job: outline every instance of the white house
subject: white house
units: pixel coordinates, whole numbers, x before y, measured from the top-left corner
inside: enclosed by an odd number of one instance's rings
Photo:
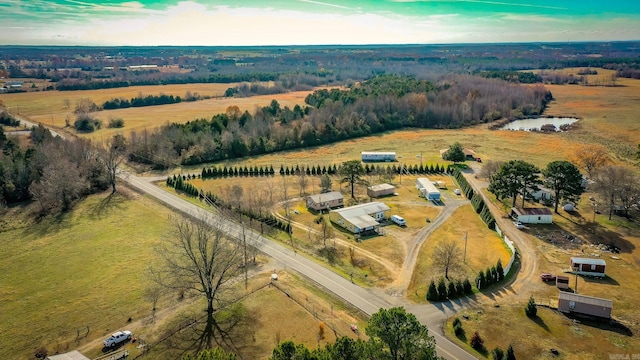
[[[537,201],[544,200],[548,201],[552,199],[553,195],[553,191],[545,188],[540,188],[536,191],[530,190],[530,196]]]
[[[396,153],[394,152],[361,152],[361,158],[363,162],[389,162],[396,161]]]
[[[510,214],[515,220],[519,221],[524,224],[552,224],[552,212],[547,208],[525,208],[513,207]]]
[[[372,231],[378,232],[379,226],[379,222],[389,217],[390,209],[386,204],[378,202],[370,202],[340,209],[329,211],[329,217],[332,222],[356,234]]]
[[[367,195],[372,198],[375,198],[394,194],[395,192],[395,187],[392,185],[384,183],[385,184],[380,184],[371,186],[367,188]]]
[[[338,190],[330,192],[308,196],[306,199],[306,204],[307,208],[312,209],[318,211],[323,210],[327,210],[333,208],[340,207],[344,205],[343,200],[343,196]]]
[[[571,257],[571,267],[574,273],[582,275],[602,277],[606,277],[606,261],[602,259],[593,258],[589,258]]]
[[[416,178],[416,188],[419,190],[420,194],[419,196],[423,197],[428,200],[436,201],[440,201],[440,193],[436,186],[427,178]]]

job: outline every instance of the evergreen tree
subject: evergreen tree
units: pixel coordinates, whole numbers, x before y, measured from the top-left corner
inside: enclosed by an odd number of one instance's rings
[[[537,308],[533,296],[531,296],[525,309],[525,312],[528,317],[533,318],[537,317]]]
[[[439,299],[438,293],[435,282],[432,279],[429,285],[428,290],[426,295],[426,299],[429,301],[438,301]]]
[[[503,360],[504,358],[504,352],[501,348],[497,347],[492,350],[492,359],[497,360]]]
[[[506,352],[505,360],[516,360],[516,356],[515,355],[514,350],[511,344],[510,344]]]
[[[470,279],[465,279],[463,283],[464,293],[467,294],[471,294],[473,291],[472,285],[469,280]]]
[[[439,300],[442,301],[446,300],[447,296],[447,287],[444,278],[440,278],[437,287],[438,292]]]
[[[448,297],[449,299],[453,299],[457,297],[457,293],[455,283],[454,281],[450,281],[448,284],[448,290],[447,288]]]
[[[504,278],[504,270],[500,259],[498,259],[496,267],[497,275],[497,281],[502,281]]]

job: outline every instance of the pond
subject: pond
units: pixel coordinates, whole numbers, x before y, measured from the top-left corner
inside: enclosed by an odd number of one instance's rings
[[[557,131],[561,131],[560,128],[563,125],[568,125],[574,123],[579,120],[577,118],[561,117],[551,117],[549,118],[537,118],[516,120],[509,123],[500,128],[502,130],[511,130],[534,131],[538,131],[543,125],[550,124],[554,125]]]

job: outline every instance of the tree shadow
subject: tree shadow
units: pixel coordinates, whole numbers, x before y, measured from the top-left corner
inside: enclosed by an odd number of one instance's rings
[[[587,221],[577,212],[573,212],[572,215],[568,216],[562,213],[554,215],[560,216],[570,221],[574,225],[571,230],[582,235],[592,244],[603,244],[614,250],[613,252],[633,253],[636,247],[633,243],[623,238],[623,236],[618,232],[611,231],[602,225],[596,222]]]
[[[542,318],[538,317],[540,316],[535,316],[534,318],[530,318],[531,320],[539,326],[543,328],[545,331],[550,333],[551,332],[549,328]]]
[[[90,208],[89,214],[92,219],[100,218],[106,214],[112,209],[121,210],[126,199],[122,196],[116,193],[109,192],[109,195],[104,198]]]
[[[617,286],[621,285],[615,279],[610,277],[609,275],[605,275],[605,277],[580,276],[586,282],[601,284]]]

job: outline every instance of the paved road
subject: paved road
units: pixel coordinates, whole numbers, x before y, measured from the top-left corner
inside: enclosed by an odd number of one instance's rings
[[[292,269],[318,284],[366,314],[371,315],[381,308],[388,308],[396,306],[403,306],[409,311],[415,314],[420,321],[429,327],[431,335],[435,337],[438,354],[448,359],[474,359],[476,358],[444,337],[441,325],[444,319],[465,305],[461,302],[432,305],[420,305],[410,304],[399,298],[390,297],[378,289],[366,289],[356,285],[326,268],[282,245],[261,236],[253,231],[245,230],[247,241],[269,256],[280,262],[285,269]],[[177,196],[163,190],[142,178],[121,171],[118,177],[137,189],[154,197],[179,211],[191,216],[208,221],[214,225],[223,228],[227,234],[238,239],[242,237],[242,227],[224,218],[206,211],[199,207]]]
[[[39,125],[39,123],[32,122],[21,116],[20,115],[12,114],[13,117],[21,122],[25,127],[29,128],[34,127]],[[63,139],[66,137],[60,133],[53,130],[50,127],[46,126],[54,137],[59,137]]]

